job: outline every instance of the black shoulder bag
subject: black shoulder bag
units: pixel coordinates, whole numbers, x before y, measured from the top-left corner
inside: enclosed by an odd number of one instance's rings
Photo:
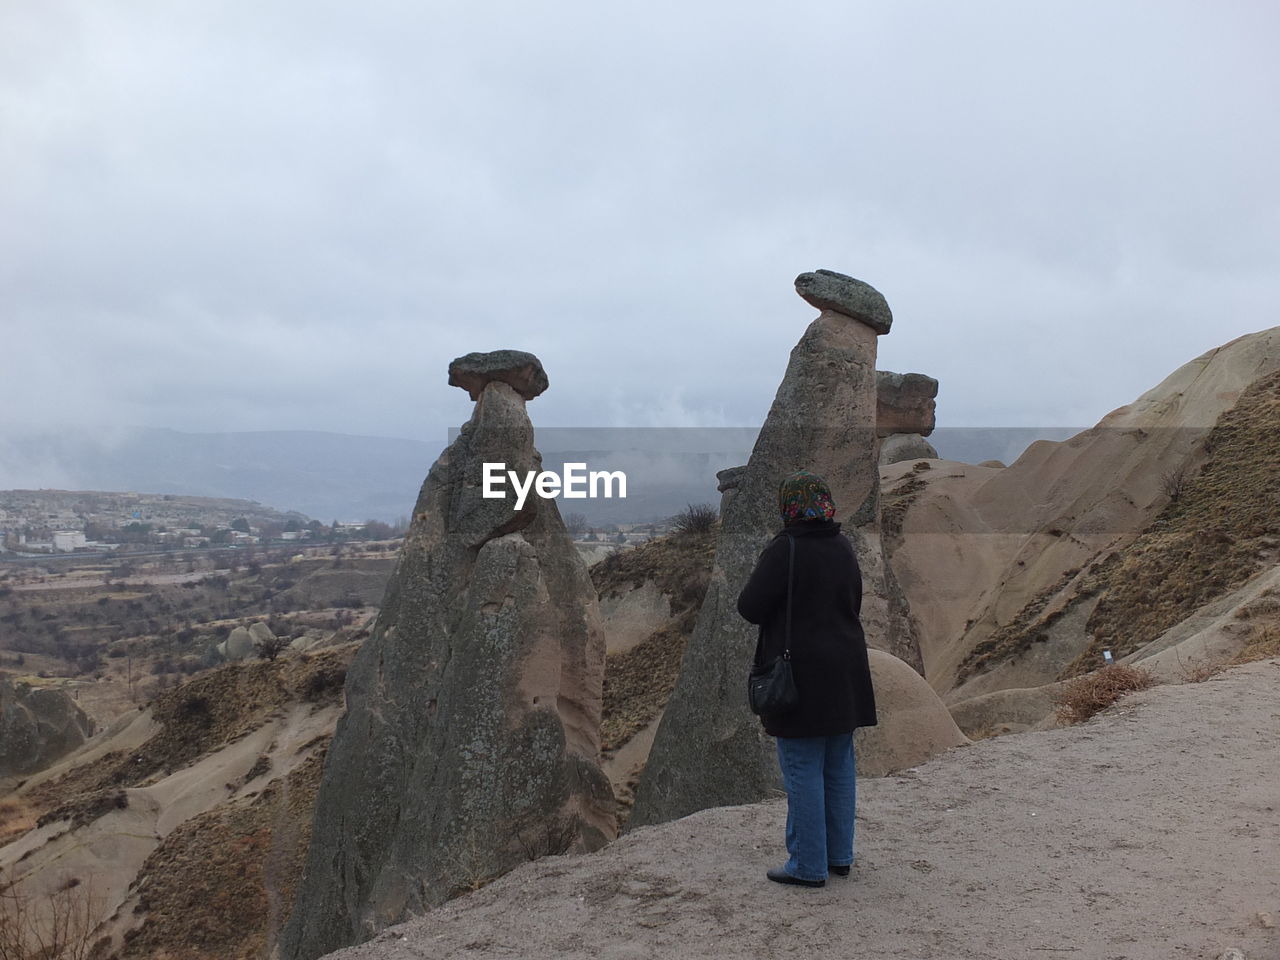
[[[759,643],[748,681],[748,697],[750,708],[755,715],[772,715],[785,714],[798,704],[798,692],[794,682],[790,653],[792,590],[794,567],[794,537],[788,535],[789,553],[784,648],[782,655],[776,658],[766,667],[759,662],[760,647]]]

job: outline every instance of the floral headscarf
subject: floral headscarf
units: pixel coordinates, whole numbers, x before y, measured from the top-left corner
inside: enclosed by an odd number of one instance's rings
[[[791,475],[780,483],[778,498],[780,512],[786,524],[805,519],[821,519],[830,520],[834,518],[835,508],[830,490],[823,478],[810,472],[801,470]]]

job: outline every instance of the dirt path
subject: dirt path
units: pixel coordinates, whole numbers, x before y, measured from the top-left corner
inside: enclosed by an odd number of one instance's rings
[[[764,880],[763,870],[780,862],[784,806],[778,802],[707,811],[671,824],[638,830],[593,856],[551,858],[525,866],[485,888],[336,956],[349,960],[461,957],[483,958],[814,957],[1153,960],[1215,957],[1235,946],[1250,960],[1280,958],[1280,902],[1280,659],[1245,665],[1203,684],[1158,687],[1131,697],[1084,726],[980,741],[898,775],[859,783],[858,861],[851,879],[832,878],[823,890],[778,887]]]

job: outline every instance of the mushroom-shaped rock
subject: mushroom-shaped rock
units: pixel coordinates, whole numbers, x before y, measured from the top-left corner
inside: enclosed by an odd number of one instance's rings
[[[485,387],[491,382],[500,381],[509,385],[526,401],[533,399],[546,390],[549,384],[548,378],[539,359],[531,353],[514,350],[500,350],[488,352],[473,352],[453,360],[449,366],[449,384],[467,390],[472,400],[477,400]]]
[[[865,324],[881,335],[889,333],[892,322],[892,313],[884,296],[872,286],[855,278],[829,270],[820,269],[813,272],[802,273],[795,280],[795,291],[808,303],[821,310],[830,310],[852,318]]]

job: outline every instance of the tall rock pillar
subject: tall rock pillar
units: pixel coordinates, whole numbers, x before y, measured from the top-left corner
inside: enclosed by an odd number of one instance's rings
[[[345,710],[326,758],[303,880],[280,942],[280,957],[307,960],[356,942],[538,855],[597,848],[612,838],[616,824],[611,786],[598,765],[604,646],[594,588],[561,520],[555,501],[531,494],[518,512],[513,498],[482,497],[482,463],[499,462],[522,474],[542,468],[524,403],[545,390],[548,381],[537,358],[514,350],[464,356],[450,365],[450,382],[467,389],[476,402],[471,418],[432,467],[419,494],[412,521],[374,629],[348,671]]]
[[[746,704],[746,681],[758,630],[739,616],[735,602],[763,547],[782,526],[777,506],[777,485],[788,474],[804,468],[824,476],[831,488],[843,530],[854,543],[864,576],[863,620],[869,644],[918,664],[919,654],[909,630],[904,634],[905,606],[894,595],[896,583],[886,586],[886,569],[879,538],[876,337],[889,331],[893,317],[883,296],[868,284],[828,270],[798,276],[796,292],[821,311],[791,352],[787,370],[745,468],[736,477],[734,494],[725,500],[711,581],[683,662],[677,685],[664,713],[637,794],[630,824],[641,825],[674,819],[707,807],[753,802],[781,790],[774,744]]]

